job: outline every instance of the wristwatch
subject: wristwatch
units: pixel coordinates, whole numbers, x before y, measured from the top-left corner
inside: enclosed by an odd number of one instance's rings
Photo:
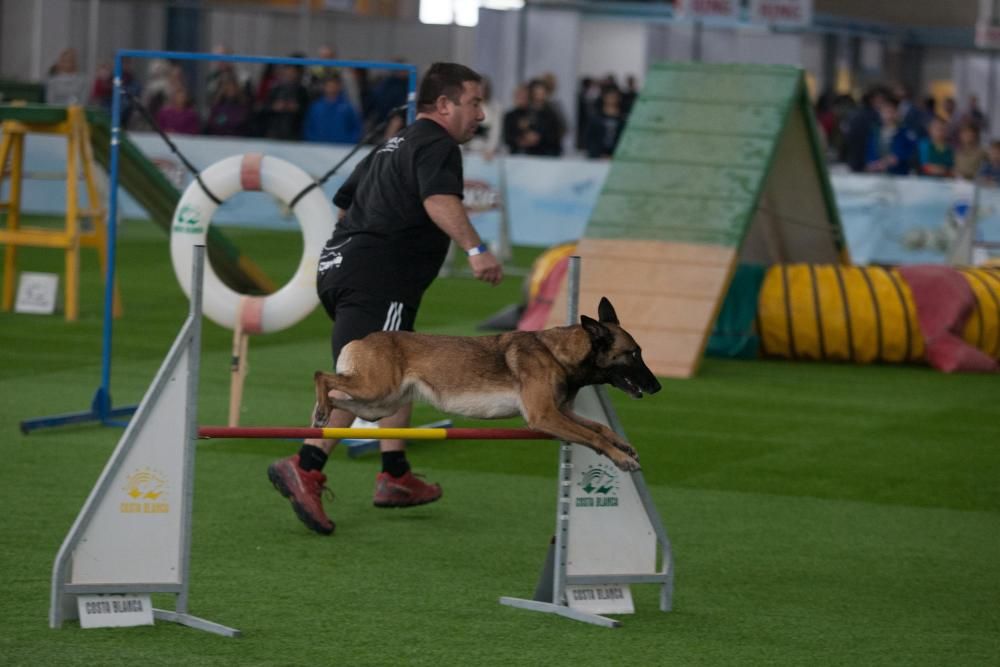
[[[476,256],[483,253],[488,252],[488,248],[486,244],[479,244],[479,245],[469,249],[465,251],[468,257]]]

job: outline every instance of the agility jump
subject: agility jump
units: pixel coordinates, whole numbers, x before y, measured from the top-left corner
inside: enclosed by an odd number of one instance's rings
[[[206,274],[205,245],[191,242],[190,310],[185,322],[61,546],[53,566],[49,616],[50,627],[60,628],[66,620],[79,619],[82,627],[148,625],[159,619],[226,636],[240,636],[238,630],[188,613],[196,446],[198,437],[360,437],[427,439],[557,439],[551,435],[527,429],[364,429],[199,427],[197,419],[203,296]],[[660,586],[660,610],[669,611],[672,605],[673,560],[667,536],[631,451],[625,457],[634,465],[609,464],[604,447],[585,448],[563,434],[560,452],[556,529],[532,599],[502,597],[500,604],[554,614],[610,628],[621,623],[600,614],[633,613],[630,584],[651,582]],[[177,55],[186,60],[285,61],[281,59],[119,51],[116,56],[112,138],[108,285],[113,284],[115,215],[117,203],[118,149],[122,57],[131,56]],[[583,386],[573,404],[580,418],[614,442],[625,435],[601,387]],[[570,262],[569,324],[578,320],[579,262]],[[107,602],[111,595],[125,611],[114,618],[95,618],[93,602]],[[174,595],[174,609],[152,607],[151,593]],[[100,390],[99,414],[111,405],[106,381]],[[633,381],[622,388],[632,395],[654,389]],[[105,311],[105,359],[109,359],[110,329]],[[394,65],[389,69],[409,69],[412,90],[416,75],[412,66]],[[618,321],[603,301],[599,310],[608,309],[607,321]],[[257,167],[242,169],[239,174],[258,174]],[[587,482],[602,479],[600,490]],[[287,60],[294,64],[310,64],[309,60]],[[620,456],[624,446],[609,452]],[[262,158],[259,173],[266,176]]]

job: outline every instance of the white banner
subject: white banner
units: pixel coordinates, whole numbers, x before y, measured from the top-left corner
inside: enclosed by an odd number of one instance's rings
[[[464,160],[466,186],[465,201],[472,221],[487,242],[496,240],[502,214],[507,217],[512,244],[545,248],[582,237],[612,162],[579,158],[509,156],[487,161],[477,154],[467,154]],[[948,179],[835,173],[831,179],[851,256],[858,265],[870,262],[901,264],[946,262],[947,244],[954,230],[953,209],[969,204],[971,189],[967,182]],[[262,140],[189,136],[174,139],[196,167],[202,169],[230,155],[253,151],[284,158],[318,179],[347,154],[351,147]],[[34,135],[26,145],[25,167],[28,172],[22,192],[22,209],[27,213],[64,215],[66,203],[65,182],[30,177],[32,173],[50,173],[65,169],[65,141],[52,137]],[[295,217],[264,192],[240,192],[219,207],[212,224],[299,231]],[[130,137],[181,190],[191,181],[188,174],[156,134],[131,133]],[[981,240],[1000,243],[1000,188],[980,187],[977,224]],[[367,151],[361,150],[322,188],[330,198]],[[122,217],[147,218],[147,213],[121,189]],[[10,179],[5,179],[0,197],[5,197]]]

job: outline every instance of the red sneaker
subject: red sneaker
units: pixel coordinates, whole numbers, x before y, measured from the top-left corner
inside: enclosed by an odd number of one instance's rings
[[[421,505],[437,501],[442,495],[442,488],[437,484],[429,484],[425,482],[418,476],[409,471],[400,477],[394,477],[386,472],[380,472],[377,476],[373,503],[377,507],[405,507]]]
[[[310,529],[320,534],[327,535],[334,533],[335,525],[325,514],[322,503],[322,493],[327,490],[325,484],[327,477],[319,470],[305,471],[299,467],[299,458],[297,454],[274,462],[268,468],[268,477],[276,489],[285,497],[291,501],[293,509],[300,520]]]

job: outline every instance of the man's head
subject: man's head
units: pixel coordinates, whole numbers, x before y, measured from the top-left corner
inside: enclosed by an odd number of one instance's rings
[[[456,63],[434,63],[424,76],[418,92],[417,105],[418,113],[422,116],[433,120],[443,127],[459,143],[464,143],[470,140],[475,134],[480,122],[486,117],[481,107],[483,99],[482,86],[482,77],[470,68]]]
[[[992,163],[996,164],[1000,164],[1000,140],[995,140],[990,143],[988,151],[989,158]]]
[[[534,79],[528,83],[530,103],[533,107],[539,108],[547,104],[550,94],[550,90],[543,80],[539,79]]]
[[[342,83],[341,78],[337,75],[330,75],[323,80],[323,93],[325,98],[329,100],[335,100],[340,96],[342,89]]]
[[[529,103],[529,94],[528,87],[524,84],[520,84],[514,89],[513,96],[513,105],[517,108],[526,108]]]
[[[603,90],[601,95],[602,107],[606,113],[619,111],[621,101],[621,93],[617,88],[609,87]]]
[[[898,103],[893,97],[887,97],[879,104],[877,108],[879,112],[883,126],[890,127],[897,125],[899,118],[899,112]]]
[[[965,123],[959,128],[958,135],[958,145],[964,148],[978,148],[980,144],[980,133],[978,127],[973,123]]]
[[[930,120],[928,127],[928,134],[931,140],[936,144],[942,144],[946,143],[948,134],[948,124],[942,117],[936,116]]]
[[[294,84],[299,82],[301,78],[301,71],[298,66],[285,64],[280,66],[278,70],[278,78],[281,83],[288,84]]]

